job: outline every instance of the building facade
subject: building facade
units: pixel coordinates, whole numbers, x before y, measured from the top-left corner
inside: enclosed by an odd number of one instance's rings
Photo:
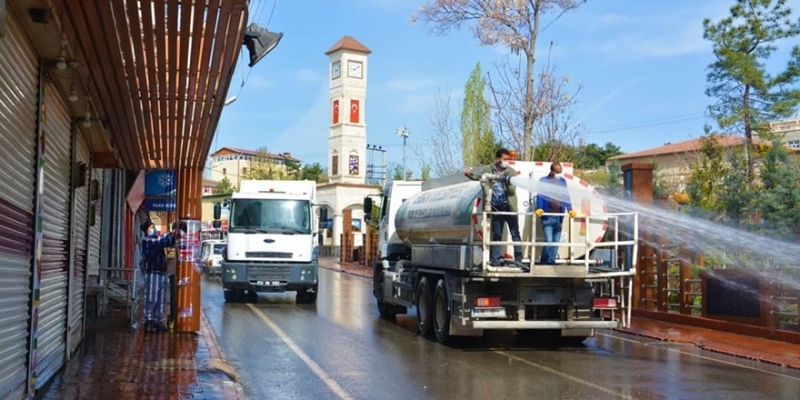
[[[244,180],[251,168],[251,164],[255,162],[265,162],[269,164],[269,168],[274,168],[275,174],[281,174],[286,172],[286,165],[287,161],[299,164],[302,161],[293,157],[290,152],[278,153],[261,153],[255,150],[250,150],[227,147],[223,147],[210,155],[210,173],[208,178],[212,181],[219,182],[226,178],[237,188],[241,186],[241,181]]]

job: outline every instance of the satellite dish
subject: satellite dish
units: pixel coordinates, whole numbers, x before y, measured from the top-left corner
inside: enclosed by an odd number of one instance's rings
[[[279,43],[283,36],[283,33],[271,32],[264,28],[259,27],[257,24],[252,24],[247,27],[244,37],[243,45],[245,45],[249,52],[250,61],[249,66],[252,67],[273,50]]]

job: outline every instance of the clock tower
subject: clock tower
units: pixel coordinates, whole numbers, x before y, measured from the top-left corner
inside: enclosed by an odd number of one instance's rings
[[[365,184],[366,152],[366,139],[365,106],[367,82],[367,57],[372,51],[351,36],[345,36],[324,53],[329,57],[329,74],[330,100],[331,105],[329,143],[328,174],[332,183],[342,183]]]

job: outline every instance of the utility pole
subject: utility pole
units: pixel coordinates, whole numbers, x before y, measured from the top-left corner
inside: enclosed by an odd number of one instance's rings
[[[386,182],[386,164],[385,159],[386,149],[382,149],[382,146],[377,146],[367,144],[367,149],[370,153],[368,158],[370,163],[367,167],[367,182],[373,184],[377,184],[379,181],[383,187]],[[376,167],[373,162],[373,156],[374,152],[382,152],[382,163],[380,167],[380,173],[376,175]]]
[[[407,170],[406,169],[406,150],[407,140],[409,136],[410,132],[405,126],[397,128],[396,132],[399,136],[403,137],[403,157],[402,161],[403,167],[403,179],[406,179]]]

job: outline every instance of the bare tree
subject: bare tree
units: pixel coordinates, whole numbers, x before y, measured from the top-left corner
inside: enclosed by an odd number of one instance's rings
[[[434,33],[445,34],[452,29],[471,23],[474,36],[484,45],[503,45],[516,54],[521,54],[519,66],[513,69],[510,63],[506,63],[505,86],[506,92],[502,94],[500,87],[490,84],[492,90],[498,92],[498,116],[501,136],[507,131],[506,135],[511,137],[521,150],[523,160],[533,160],[532,141],[534,124],[537,118],[535,87],[534,83],[537,39],[539,34],[566,12],[575,9],[586,0],[431,0],[419,9],[412,17],[412,23],[420,20],[432,23]],[[554,15],[553,19],[545,23],[541,19],[547,15]],[[525,88],[521,92],[516,89]]]
[[[462,137],[458,130],[458,124],[451,103],[450,90],[446,89],[438,89],[433,99],[429,104],[427,112],[428,118],[428,133],[421,145],[411,145],[422,164],[429,166],[434,175],[438,177],[445,176],[458,172],[464,167],[461,151]]]

